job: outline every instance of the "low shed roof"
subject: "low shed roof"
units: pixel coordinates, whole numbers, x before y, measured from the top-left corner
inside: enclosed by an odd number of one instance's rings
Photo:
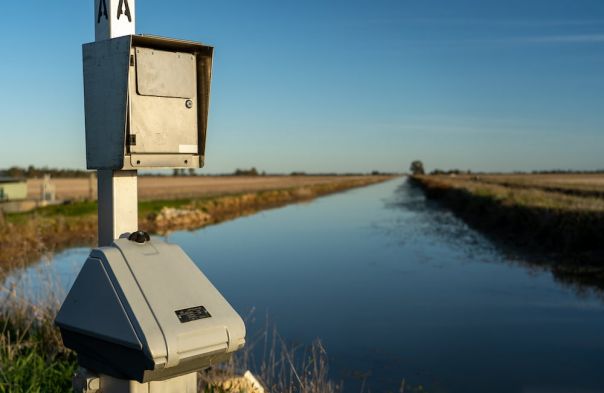
[[[3,177],[0,177],[0,183],[21,183],[26,182],[26,179],[22,178]]]

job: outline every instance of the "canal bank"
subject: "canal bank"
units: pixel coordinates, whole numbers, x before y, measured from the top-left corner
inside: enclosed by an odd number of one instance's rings
[[[570,194],[571,190],[566,189],[562,192],[536,186],[525,185],[521,187],[517,184],[513,186],[495,183],[490,178],[488,182],[477,176],[470,177],[432,176],[415,176],[408,179],[412,184],[420,188],[429,199],[436,201],[449,209],[474,228],[486,234],[508,251],[536,264],[547,264],[560,279],[570,283],[577,282],[604,288],[604,199],[590,195],[582,195]],[[526,176],[526,180],[530,182],[530,176]]]
[[[358,187],[362,187],[391,179],[393,176],[364,176],[362,177],[334,177],[333,181],[294,187],[267,189],[255,192],[244,192],[179,199],[146,200],[139,203],[139,228],[154,234],[181,229],[189,230],[221,222],[267,209],[304,201]],[[17,267],[25,265],[45,254],[49,254],[65,248],[79,246],[91,246],[95,244],[97,236],[97,206],[95,201],[82,201],[69,204],[42,208],[27,213],[6,214],[0,228],[0,277]]]

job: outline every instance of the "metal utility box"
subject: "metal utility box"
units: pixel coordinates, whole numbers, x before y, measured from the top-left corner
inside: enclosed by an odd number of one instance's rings
[[[140,243],[126,239],[117,239],[112,246],[93,250],[84,265],[60,310],[55,322],[60,328],[64,344],[75,351],[80,365],[93,372],[127,380],[135,380],[142,383],[170,378],[198,370],[226,359],[230,354],[243,346],[245,341],[245,326],[242,319],[204,275],[178,246],[154,239]]]
[[[151,36],[130,35],[83,45],[87,168],[92,169],[112,169],[117,170],[171,168],[198,168],[203,166],[209,106],[213,48],[199,43]]]

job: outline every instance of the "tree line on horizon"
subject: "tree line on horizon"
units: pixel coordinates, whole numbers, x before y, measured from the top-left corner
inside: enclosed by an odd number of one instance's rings
[[[604,169],[586,170],[557,169],[547,170],[512,171],[510,172],[491,172],[466,170],[454,169],[449,169],[445,170],[436,168],[428,173],[430,175],[451,175],[474,174],[600,174],[604,173]],[[422,160],[413,160],[410,166],[409,170],[412,175],[422,175],[426,174]]]
[[[293,171],[289,173],[268,173],[265,171],[260,171],[253,167],[248,169],[237,168],[232,173],[218,174],[204,174],[200,173],[194,168],[186,168],[175,169],[170,173],[139,173],[139,176],[237,176],[334,176],[355,176],[366,175],[366,173],[337,173],[333,172],[319,173],[309,173],[302,171]],[[37,167],[31,165],[26,168],[17,166],[13,166],[6,169],[0,169],[0,177],[19,179],[27,179],[40,178],[45,175],[49,175],[53,178],[88,178],[95,175],[95,170],[66,169],[62,168]],[[391,175],[392,173],[381,172],[376,170],[370,172],[371,175]]]
[[[86,178],[95,172],[93,171],[74,169],[55,168],[43,167],[36,167],[31,165],[26,168],[15,166],[5,169],[0,169],[0,177],[4,177],[20,179],[27,178],[40,178],[46,175],[51,175],[51,177],[62,178]]]

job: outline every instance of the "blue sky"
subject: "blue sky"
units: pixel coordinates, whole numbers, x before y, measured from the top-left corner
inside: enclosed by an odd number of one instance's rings
[[[206,171],[213,174],[251,166],[271,172],[405,170],[413,159],[422,159],[427,167],[506,171],[557,168],[589,169],[604,168],[604,0],[480,0],[266,1],[137,0],[137,32],[201,41],[216,46]],[[0,21],[0,167],[33,165],[85,168],[81,43],[93,41],[93,0],[43,1],[4,1]]]

